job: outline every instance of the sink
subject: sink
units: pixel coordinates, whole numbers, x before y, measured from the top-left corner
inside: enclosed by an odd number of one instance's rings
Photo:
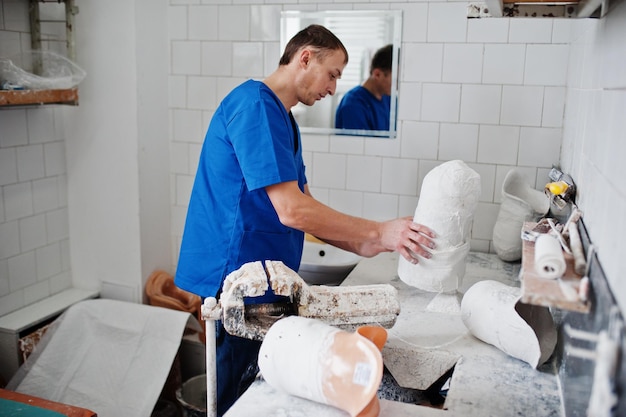
[[[351,252],[340,249],[328,244],[307,240],[305,240],[301,264],[298,273],[308,285],[326,285],[335,286],[340,285],[361,259],[362,257]]]

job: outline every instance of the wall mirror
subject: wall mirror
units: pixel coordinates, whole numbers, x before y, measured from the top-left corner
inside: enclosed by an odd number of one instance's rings
[[[311,24],[321,24],[337,35],[345,45],[349,55],[349,62],[344,71],[342,78],[338,81],[336,93],[317,102],[312,106],[307,106],[300,103],[292,109],[302,133],[365,136],[383,138],[396,138],[397,119],[398,72],[402,27],[402,12],[398,10],[357,11],[353,10],[344,10],[340,11],[282,11],[281,16],[281,54],[289,40],[300,30]],[[393,45],[391,102],[389,116],[390,130],[335,129],[335,113],[340,100],[347,91],[365,81],[369,75],[369,68],[372,55],[380,48],[389,44]]]

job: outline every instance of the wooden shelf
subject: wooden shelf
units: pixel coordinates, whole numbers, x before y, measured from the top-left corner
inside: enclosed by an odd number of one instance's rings
[[[540,277],[535,270],[534,251],[536,242],[523,240],[522,267],[520,272],[522,293],[521,302],[528,304],[559,308],[566,310],[588,313],[590,309],[590,303],[586,300],[580,299],[579,294],[582,277],[574,272],[574,260],[572,255],[564,252],[564,256],[566,264],[566,270],[562,278],[558,279],[548,279]],[[524,222],[523,231],[530,231],[538,224],[533,222]]]
[[[78,90],[76,87],[71,89],[39,90],[4,90],[0,91],[0,107],[7,106],[40,105],[45,104],[55,104],[78,105]]]

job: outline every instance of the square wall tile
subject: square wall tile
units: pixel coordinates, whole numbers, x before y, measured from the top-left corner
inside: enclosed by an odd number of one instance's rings
[[[404,121],[401,126],[401,156],[405,158],[426,159],[436,159],[438,154],[439,132],[439,123],[431,122],[426,122]]]
[[[423,121],[457,122],[459,118],[460,91],[462,87],[458,84],[424,84],[422,88],[422,104],[421,113]]]
[[[501,86],[497,85],[487,85],[465,84],[462,88],[460,116],[460,121],[466,123],[488,123],[497,124],[500,119],[501,93]]]
[[[13,257],[8,259],[9,283],[10,291],[14,292],[36,283],[36,269],[35,252],[31,251]]]
[[[10,148],[0,148],[0,185],[4,185],[13,183],[17,182],[18,175],[17,156],[17,147],[12,147]]]
[[[567,81],[569,49],[569,45],[527,45],[526,54],[526,61],[524,79],[524,84],[529,85],[560,86],[565,86]]]
[[[170,108],[184,108],[186,105],[186,92],[187,88],[186,80],[187,80],[186,76],[180,76],[170,75],[168,83],[168,103]]]
[[[350,136],[332,135],[329,140],[330,148],[330,153],[348,154],[359,155],[363,155],[365,146],[364,141],[370,139],[365,139],[361,137]]]
[[[500,123],[507,125],[536,126],[541,126],[541,121],[543,102],[543,87],[527,86],[507,86],[503,86],[501,116]]]
[[[24,288],[24,300],[26,305],[29,305],[41,300],[50,296],[50,290],[49,283],[46,279],[45,281],[37,283],[28,287]]]
[[[49,210],[53,210],[59,207],[59,193],[57,177],[51,177],[38,180],[32,182],[33,201],[34,213],[41,213]]]
[[[223,42],[213,41],[211,42],[202,42],[202,74],[208,76],[229,76],[232,74],[233,44],[232,42]]]
[[[396,195],[372,193],[365,193],[363,201],[363,217],[374,220],[383,221],[396,218],[398,215],[398,196]]]
[[[414,217],[418,202],[418,196],[404,196],[400,195],[399,198],[399,202],[398,217]]]
[[[188,8],[188,38],[191,40],[213,40],[218,38],[218,28],[219,24],[218,19],[218,6],[198,5],[190,5]]]
[[[484,56],[483,77],[482,81],[487,84],[523,84],[526,45],[508,44],[487,44],[485,47]]]
[[[329,194],[329,205],[330,207],[343,213],[355,216],[363,216],[363,192],[330,189]]]
[[[428,32],[427,36],[428,42],[465,42],[467,29],[467,4],[463,2],[453,2],[449,3],[429,3],[428,16]]]
[[[563,123],[565,103],[565,99],[566,87],[545,87],[544,96],[542,120],[542,127],[562,127]]]
[[[46,245],[47,241],[45,220],[45,216],[43,214],[29,217],[19,220],[20,241],[21,251],[24,252],[32,250]]]
[[[263,43],[259,42],[248,42],[244,43],[236,42],[233,45],[233,75],[241,77],[255,78],[262,77],[264,73],[264,54]]]
[[[0,235],[3,237],[0,240],[0,259],[5,259],[15,255],[19,254],[20,250],[19,231],[18,221],[12,221],[10,222],[0,223]]]
[[[443,44],[437,43],[413,43],[404,45],[403,56],[403,62],[404,66],[400,72],[400,78],[404,81],[436,82],[441,81],[443,64]]]
[[[438,158],[441,161],[446,161],[459,159],[465,162],[476,162],[476,153],[478,141],[478,125],[460,124],[452,124],[442,123],[440,129],[440,146]]]
[[[173,116],[174,141],[183,142],[202,143],[204,139],[204,131],[205,127],[202,121],[202,113],[197,110],[174,110]]]
[[[217,91],[215,78],[209,77],[203,77],[189,76],[187,79],[187,109],[210,110],[215,109],[215,106]]]
[[[282,8],[281,5],[251,5],[251,21],[250,36],[251,40],[264,41],[280,41],[280,13]]]
[[[518,159],[518,153],[520,128],[515,126],[504,126],[482,125],[480,127],[478,150],[478,155],[477,160],[481,163],[515,165]]]
[[[69,238],[69,227],[68,212],[67,208],[62,208],[57,210],[48,212],[46,214],[46,221],[48,242],[50,243],[63,240]]]
[[[427,38],[428,4],[425,2],[413,2],[411,3],[398,3],[394,4],[394,8],[398,8],[402,9],[403,13],[402,38],[403,42],[425,42]],[[411,22],[411,24],[407,24],[407,22]]]
[[[5,217],[7,221],[13,220],[29,216],[33,214],[33,196],[30,182],[20,183],[4,186],[3,191],[5,213]]]
[[[44,145],[45,172],[46,176],[53,176],[63,174],[66,172],[65,143],[64,141],[57,141],[59,142],[48,143]]]
[[[55,115],[53,109],[49,107],[43,107],[33,109],[28,109],[27,112],[28,136],[28,140],[30,144],[51,142],[57,140],[55,133]]]
[[[14,146],[24,145],[28,143],[28,135],[26,114],[26,110],[22,109],[3,109],[0,113],[0,126],[3,126],[0,130],[0,148]]]
[[[442,81],[447,82],[472,83],[477,83],[481,82],[482,76],[483,48],[483,44],[447,44],[444,46],[443,69]]]
[[[550,18],[536,19],[538,18],[521,18],[510,19],[509,43],[527,43],[531,44],[542,43],[551,43],[552,39],[552,24],[554,19]]]
[[[171,41],[171,65],[173,74],[190,75],[200,75],[202,70],[201,61],[202,57],[201,50],[201,43],[198,41]]]
[[[403,120],[419,120],[421,111],[422,84],[415,82],[416,83],[402,82],[400,88],[400,92],[398,98],[398,119]]]
[[[168,18],[168,39],[173,40],[186,40],[188,31],[188,18],[187,20],[188,6],[180,6],[170,5],[167,12]]]
[[[468,25],[467,42],[484,43],[505,43],[508,41],[509,23],[510,19],[502,18],[487,18],[483,19],[468,19]]]
[[[414,159],[383,158],[382,177],[382,185],[381,189],[382,193],[390,194],[409,195],[416,195],[418,191],[417,189],[418,179],[418,161]]]
[[[219,40],[244,41],[248,41],[250,38],[250,7],[242,5],[219,5],[218,34]]]
[[[522,127],[520,134],[520,143],[518,164],[528,166],[545,167],[558,166],[560,157],[561,139],[562,130],[557,128],[536,128]]]
[[[347,157],[347,178],[346,187],[351,190],[363,191],[380,192],[381,188],[381,179],[382,163],[381,158],[372,156],[357,156],[351,155]]]
[[[344,189],[346,186],[346,177],[347,161],[345,155],[335,154],[327,154],[315,153],[313,157],[313,165],[316,167],[312,177],[308,177],[308,179],[311,183],[312,186],[340,189]]]

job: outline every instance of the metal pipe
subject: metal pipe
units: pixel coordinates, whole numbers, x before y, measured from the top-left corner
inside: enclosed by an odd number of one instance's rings
[[[202,316],[205,320],[206,354],[206,374],[207,396],[207,408],[206,406],[207,417],[217,417],[217,401],[216,403],[217,389],[216,360],[216,342],[215,319],[209,312],[215,309],[217,305],[217,300],[213,297],[209,297],[204,300],[204,304],[201,308],[204,310]]]

